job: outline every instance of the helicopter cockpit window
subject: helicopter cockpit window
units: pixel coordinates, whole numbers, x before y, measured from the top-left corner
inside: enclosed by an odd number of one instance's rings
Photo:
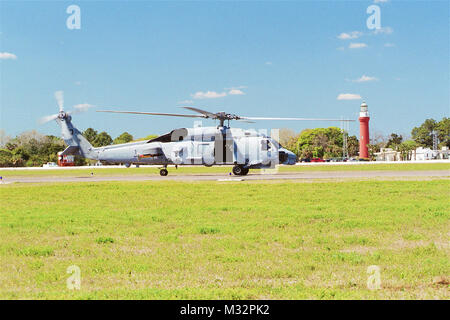
[[[275,140],[272,140],[272,142],[276,148],[281,149],[279,148],[283,148],[283,147],[280,143]]]
[[[261,150],[264,151],[269,151],[271,147],[270,142],[269,140],[262,140],[261,143]]]

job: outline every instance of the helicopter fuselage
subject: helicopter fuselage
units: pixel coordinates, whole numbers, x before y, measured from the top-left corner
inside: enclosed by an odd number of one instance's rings
[[[164,165],[203,165],[207,166],[218,165],[239,165],[245,168],[258,168],[273,167],[277,164],[296,164],[296,155],[285,149],[274,140],[263,133],[255,130],[247,130],[238,128],[218,127],[199,127],[197,128],[183,128],[174,130],[169,133],[148,141],[115,145],[98,148],[93,148],[90,158],[104,162],[112,163]]]

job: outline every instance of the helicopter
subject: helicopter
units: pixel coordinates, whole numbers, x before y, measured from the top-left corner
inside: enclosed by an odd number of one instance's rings
[[[41,118],[41,124],[55,119],[61,129],[62,138],[68,146],[60,155],[78,155],[82,157],[112,164],[124,164],[128,168],[131,164],[138,165],[160,165],[160,176],[168,176],[167,165],[202,165],[206,166],[223,165],[233,165],[232,171],[234,175],[241,176],[247,175],[250,169],[274,168],[277,164],[294,165],[297,161],[297,156],[279,144],[275,139],[260,131],[230,127],[230,121],[237,121],[251,123],[258,120],[291,120],[295,121],[314,120],[337,121],[353,121],[355,120],[296,118],[250,117],[222,112],[213,113],[194,107],[187,106],[183,108],[193,111],[197,114],[185,114],[129,111],[100,110],[96,112],[179,117],[219,120],[219,126],[209,127],[178,128],[156,138],[142,141],[98,147],[93,147],[81,133],[72,123],[72,114],[85,110],[91,106],[86,104],[75,106],[75,110],[71,112],[64,111],[62,99],[62,92],[58,91],[55,95],[59,108],[59,113]]]

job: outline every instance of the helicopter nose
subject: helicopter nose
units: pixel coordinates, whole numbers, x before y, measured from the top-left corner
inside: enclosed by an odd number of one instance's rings
[[[297,156],[293,153],[294,152],[288,151],[288,164],[293,165],[297,162]]]
[[[296,163],[297,159],[296,155],[292,152],[283,148],[279,150],[279,162],[282,164],[292,165]]]

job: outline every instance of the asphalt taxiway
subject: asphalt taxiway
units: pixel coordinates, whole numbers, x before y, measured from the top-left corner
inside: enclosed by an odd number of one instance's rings
[[[251,173],[246,176],[238,176],[222,174],[180,174],[174,173],[164,177],[156,174],[152,175],[135,174],[129,175],[89,175],[57,176],[3,176],[2,184],[17,183],[44,183],[67,182],[90,182],[113,181],[185,181],[189,182],[196,181],[254,181],[277,180],[295,180],[302,181],[321,179],[368,179],[375,178],[396,179],[400,180],[407,179],[446,178],[450,178],[450,170],[418,170],[416,171],[323,171],[301,172],[294,172],[290,173],[284,172],[260,174],[261,173]]]

